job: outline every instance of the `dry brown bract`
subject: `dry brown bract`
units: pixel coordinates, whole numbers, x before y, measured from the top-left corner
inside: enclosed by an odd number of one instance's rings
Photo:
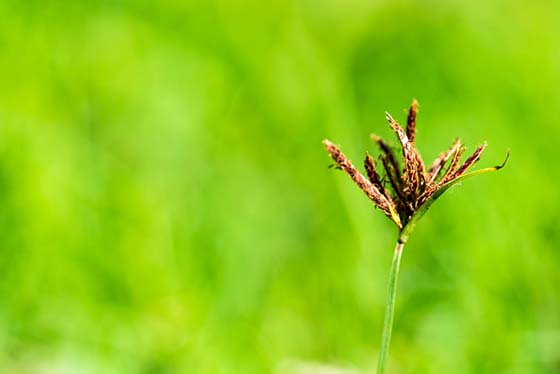
[[[456,140],[449,150],[440,154],[427,170],[414,144],[416,129],[417,101],[413,100],[408,113],[406,131],[386,112],[386,117],[397,136],[402,148],[402,169],[395,154],[389,145],[376,135],[372,135],[373,140],[377,143],[381,151],[380,160],[385,171],[386,178],[382,178],[378,173],[374,159],[366,152],[365,165],[367,178],[359,172],[338,147],[328,140],[323,141],[324,146],[339,167],[347,173],[350,177],[364,192],[401,230],[425,202],[440,189],[465,174],[470,167],[479,160],[487,144],[480,145],[473,154],[460,166],[460,158],[465,149],[460,140]],[[385,183],[387,179],[390,189],[386,188]]]

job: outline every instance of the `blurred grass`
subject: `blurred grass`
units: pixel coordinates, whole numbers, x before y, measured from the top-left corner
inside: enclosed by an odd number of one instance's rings
[[[390,365],[393,373],[550,373],[560,371],[560,281],[558,167],[560,56],[557,2],[425,2],[323,1],[96,2],[3,2],[0,41],[0,228],[0,368],[6,373],[186,373],[296,372],[297,368],[338,367],[356,371],[373,369],[379,345],[394,228],[341,173],[326,169],[330,162],[319,141],[326,137],[336,140],[356,162],[373,146],[367,136],[372,132],[391,137],[382,113],[387,110],[402,120],[403,110],[415,96],[420,102],[418,146],[428,161],[459,135],[471,149],[486,139],[490,145],[480,165],[495,165],[511,147],[511,162],[502,172],[465,183],[437,203],[419,226],[404,253]]]

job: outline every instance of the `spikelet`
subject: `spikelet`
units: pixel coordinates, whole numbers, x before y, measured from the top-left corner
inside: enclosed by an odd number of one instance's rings
[[[350,177],[360,188],[375,204],[381,210],[400,227],[402,227],[399,217],[396,211],[389,200],[381,193],[377,187],[372,184],[369,180],[358,171],[346,156],[342,153],[338,147],[328,140],[324,140],[323,143],[326,149],[340,168],[347,173]]]

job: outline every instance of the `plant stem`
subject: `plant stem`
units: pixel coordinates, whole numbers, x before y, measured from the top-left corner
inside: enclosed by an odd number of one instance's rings
[[[381,348],[378,360],[377,374],[382,374],[384,373],[388,358],[394,315],[394,311],[400,264],[401,257],[405,243],[404,243],[399,236],[395,249],[390,272],[385,315]]]

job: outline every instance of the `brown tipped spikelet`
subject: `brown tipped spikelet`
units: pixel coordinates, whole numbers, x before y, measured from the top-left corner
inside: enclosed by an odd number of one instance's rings
[[[364,166],[369,180],[379,191],[383,192],[384,188],[381,182],[380,177],[375,167],[375,163],[373,159],[369,154],[370,153],[366,152],[366,157],[364,162]]]
[[[385,196],[381,191],[356,169],[346,156],[342,153],[338,147],[328,140],[324,140],[323,143],[325,147],[339,167],[347,173],[350,177],[371,200],[391,219],[400,227],[403,227],[398,216],[393,202],[389,196]]]
[[[337,146],[328,140],[323,141],[325,148],[339,167],[355,182],[383,213],[402,229],[432,196],[437,196],[466,173],[471,166],[479,160],[487,144],[480,145],[473,154],[460,166],[460,160],[465,148],[459,140],[455,141],[448,151],[441,154],[436,158],[431,167],[427,169],[414,144],[416,132],[416,120],[418,109],[418,102],[414,99],[408,111],[406,131],[397,123],[390,114],[386,112],[386,117],[391,127],[397,136],[402,152],[402,168],[391,147],[375,134],[370,137],[378,144],[381,152],[380,158],[386,177],[382,178],[376,168],[374,159],[367,152],[364,164],[367,174],[367,178],[359,172]],[[497,170],[504,165],[484,170],[483,171]]]
[[[454,153],[458,151],[456,150],[461,147],[461,143],[458,138],[453,144],[448,151],[441,154],[434,162],[429,170],[428,175],[428,183],[432,183],[438,176],[440,172],[443,168],[445,164]]]
[[[410,107],[407,119],[407,136],[410,142],[414,142],[416,129],[416,118],[418,107],[418,103],[416,99],[413,99],[413,101]]]

